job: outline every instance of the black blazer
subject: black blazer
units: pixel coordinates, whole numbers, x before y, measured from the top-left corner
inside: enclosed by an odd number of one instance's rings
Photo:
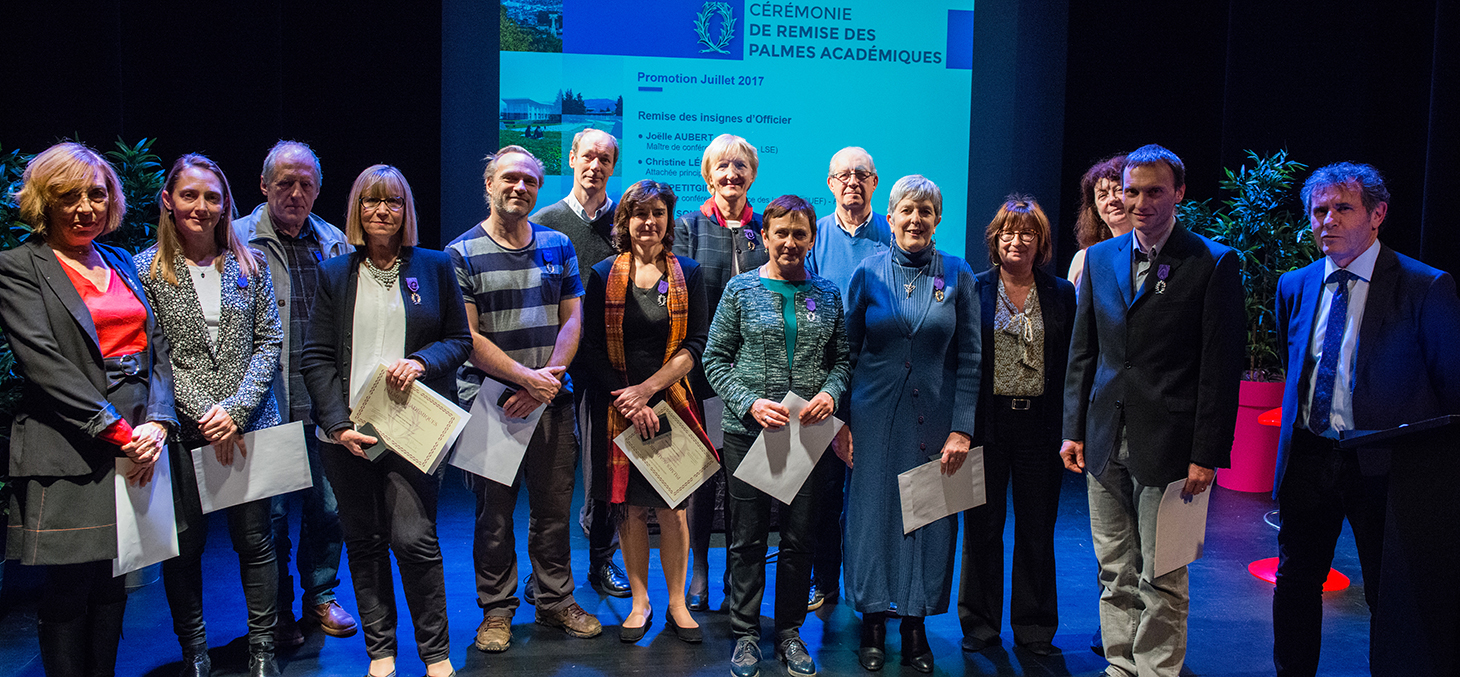
[[[10,476],[81,476],[112,466],[121,449],[96,437],[121,417],[107,398],[108,381],[92,316],[51,248],[36,236],[16,248],[0,253],[0,321],[16,359],[16,368],[26,385],[11,429]],[[146,420],[164,422],[177,430],[169,347],[143,291],[130,255],[118,248],[96,243],[97,251],[147,310],[149,389]]]
[[[1038,429],[1029,431],[1031,444],[1060,444],[1063,415],[1063,389],[1076,305],[1074,286],[1068,281],[1036,268],[1034,274],[1044,332],[1044,392],[1041,396],[1042,408]],[[980,402],[976,426],[977,436],[974,445],[984,445],[993,393],[994,359],[994,321],[998,299],[999,268],[995,266],[976,275],[981,305],[982,352]]]
[[[400,249],[401,268],[397,285],[404,300],[406,316],[405,356],[419,360],[426,368],[420,381],[442,396],[455,401],[455,372],[471,352],[472,342],[454,266],[446,253],[406,246]],[[351,370],[352,333],[359,267],[365,255],[363,249],[327,260],[319,267],[319,281],[300,367],[313,403],[313,418],[320,429],[328,433],[351,427],[346,379]],[[421,303],[414,303],[407,285],[409,277],[416,279]]]
[[[1152,264],[1142,293],[1131,298],[1133,232],[1089,247],[1079,295],[1065,389],[1064,439],[1083,441],[1087,470],[1099,476],[1116,450],[1122,422],[1126,427],[1130,473],[1145,486],[1161,486],[1187,476],[1190,463],[1211,467],[1229,467],[1246,340],[1246,318],[1238,252],[1196,234],[1177,224]],[[1165,284],[1162,293],[1154,291],[1164,270]]]
[[[1453,346],[1460,334],[1460,304],[1452,276],[1380,245],[1360,328],[1352,387],[1354,424],[1358,430],[1381,430],[1442,415],[1460,413],[1460,352]],[[1300,410],[1307,373],[1317,367],[1308,362],[1308,349],[1320,299],[1325,263],[1323,258],[1304,268],[1287,273],[1280,277],[1276,307],[1280,344],[1285,347],[1286,379],[1274,494],[1281,488],[1289,456],[1293,428]]]

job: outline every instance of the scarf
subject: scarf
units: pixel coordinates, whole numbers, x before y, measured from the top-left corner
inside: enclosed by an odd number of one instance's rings
[[[723,228],[728,228],[726,219],[719,209],[718,204],[713,196],[705,201],[700,208],[700,212],[707,216],[714,218],[719,225]],[[743,227],[747,227],[753,218],[753,210],[747,199],[739,219]]]
[[[629,385],[625,355],[623,323],[633,255],[627,251],[616,258],[607,281],[605,304],[606,345],[610,363],[625,385]],[[687,333],[689,296],[684,275],[675,255],[665,251],[669,280],[668,307],[670,320],[670,334],[666,343],[664,361],[669,361],[677,352]],[[610,503],[625,503],[629,475],[630,461],[614,440],[632,425],[610,402],[608,406],[609,470],[609,485]],[[713,454],[715,449],[704,431],[702,418],[695,410],[695,401],[687,379],[682,379],[662,391],[665,400]]]

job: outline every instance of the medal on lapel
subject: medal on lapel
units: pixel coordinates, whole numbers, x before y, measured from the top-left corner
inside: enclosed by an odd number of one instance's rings
[[[421,305],[421,298],[418,292],[419,288],[419,283],[417,278],[413,277],[408,277],[406,280],[406,287],[411,293],[411,299],[414,305]]]
[[[807,311],[807,317],[808,321],[813,322],[817,320],[815,311],[816,307],[816,304],[814,299],[808,297],[805,302],[805,304]]]
[[[1170,273],[1170,264],[1162,264],[1158,266],[1157,273],[1158,280],[1155,289],[1155,294],[1164,294],[1166,287],[1166,280]]]
[[[667,294],[669,291],[669,285],[667,281],[661,279],[658,284],[657,289],[659,295],[657,299],[658,305],[665,306],[667,301]]]
[[[754,251],[756,247],[755,231],[751,228],[744,228],[743,233],[748,242],[749,251]]]
[[[248,278],[241,273],[237,281],[237,284],[240,289],[246,289],[248,285]]]
[[[934,297],[937,302],[942,302],[945,297],[945,281],[943,276],[939,275],[934,278],[933,287],[934,285]]]

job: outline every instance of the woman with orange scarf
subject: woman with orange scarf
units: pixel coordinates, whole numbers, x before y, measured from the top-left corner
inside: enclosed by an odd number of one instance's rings
[[[632,610],[621,626],[620,640],[634,643],[645,635],[654,617],[647,590],[649,551],[647,519],[649,510],[655,510],[661,537],[660,557],[669,591],[667,624],[682,641],[702,642],[702,632],[686,608],[684,592],[689,545],[685,506],[669,506],[612,440],[632,426],[645,439],[658,432],[660,422],[652,407],[664,400],[697,433],[706,447],[712,448],[704,432],[686,376],[699,359],[707,340],[709,310],[699,264],[690,259],[676,257],[670,250],[674,235],[669,227],[677,197],[668,185],[647,180],[632,185],[624,194],[615,213],[612,240],[620,254],[593,267],[587,281],[584,330],[580,358],[588,365],[586,391],[587,424],[583,434],[591,443],[592,471],[603,475],[589,484],[607,493],[599,497],[623,512],[618,530],[633,600]]]

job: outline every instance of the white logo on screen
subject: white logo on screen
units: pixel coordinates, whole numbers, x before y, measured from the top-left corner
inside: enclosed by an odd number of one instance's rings
[[[724,54],[730,53],[724,48],[730,44],[734,36],[734,25],[736,20],[730,5],[724,2],[705,2],[696,18],[694,27],[699,39],[698,43],[704,46],[700,53],[713,52]],[[710,39],[710,24],[713,17],[718,14],[720,21],[720,29],[717,39]]]

